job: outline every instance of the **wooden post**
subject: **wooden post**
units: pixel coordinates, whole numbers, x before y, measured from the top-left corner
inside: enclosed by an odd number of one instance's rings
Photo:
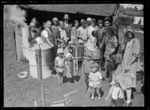
[[[41,97],[43,106],[44,108],[44,98],[43,87],[43,83],[42,78],[43,80],[42,75],[42,62],[41,49],[39,44],[38,46],[39,48],[35,50],[36,58],[37,63],[37,67],[38,79],[40,80],[41,84]]]

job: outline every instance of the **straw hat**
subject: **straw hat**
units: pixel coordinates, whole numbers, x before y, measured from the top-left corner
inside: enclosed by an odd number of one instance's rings
[[[69,19],[69,15],[67,14],[65,14],[64,17],[64,19]]]
[[[58,21],[58,19],[59,18],[55,17],[51,20],[54,21]]]
[[[62,48],[58,48],[57,53],[57,55],[61,53],[65,53],[64,52]]]
[[[91,21],[93,20],[89,17],[88,16],[87,21]]]

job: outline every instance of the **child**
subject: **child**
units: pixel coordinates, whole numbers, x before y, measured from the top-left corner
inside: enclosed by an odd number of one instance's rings
[[[89,77],[89,85],[90,93],[92,100],[94,100],[95,92],[97,93],[98,97],[98,99],[101,99],[101,95],[100,92],[102,85],[101,83],[102,77],[101,73],[99,71],[99,65],[95,62],[93,62],[91,66],[91,71],[93,72],[90,72]]]
[[[60,47],[57,51],[57,57],[55,59],[55,67],[54,67],[56,71],[56,72],[59,76],[60,80],[59,81],[62,85],[63,78],[63,74],[65,67],[64,60],[65,60],[63,55],[64,55],[62,47],[61,49]]]
[[[69,84],[72,83],[73,83],[73,69],[74,71],[73,66],[74,65],[73,62],[74,64],[73,59],[74,61],[72,54],[71,53],[67,53],[66,55],[65,62],[65,71],[67,80]]]
[[[123,106],[124,104],[124,96],[121,85],[120,84],[118,80],[115,80],[115,82],[110,89],[109,92],[108,96],[104,99],[107,100],[108,100],[111,95],[111,106]]]
[[[91,66],[93,61],[91,57],[92,57],[91,53],[90,52],[86,52],[85,55],[85,59],[82,64],[82,74],[83,72],[85,82],[87,87],[86,90],[87,92],[88,86],[88,78],[91,71]]]

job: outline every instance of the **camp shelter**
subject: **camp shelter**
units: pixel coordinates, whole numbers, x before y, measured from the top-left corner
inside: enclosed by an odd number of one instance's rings
[[[25,36],[27,41],[28,35],[29,37],[28,30],[28,25],[33,17],[37,17],[40,22],[41,26],[42,25],[44,21],[48,19],[52,20],[53,17],[58,17],[58,19],[63,19],[63,17],[65,13],[69,14],[69,17],[74,20],[76,19],[79,20],[82,18],[85,19],[88,17],[92,17],[98,19],[101,17],[112,16],[116,10],[118,6],[118,4],[49,4],[45,5],[41,4],[42,5],[10,5],[10,7],[15,6],[16,6],[16,10],[21,10],[20,12],[21,14],[21,11],[26,13],[27,14],[17,15],[17,18],[21,18],[21,17],[25,18],[21,21],[20,19],[19,23],[15,18],[11,21],[15,21],[14,25],[15,24],[18,24],[14,29],[15,33],[21,33],[25,35],[17,34],[16,34],[15,38],[16,44],[17,56],[19,56],[20,57],[16,60],[19,61],[21,60],[23,55],[23,51],[21,50],[24,44],[21,44],[25,41],[22,41],[21,37]],[[25,30],[26,30],[27,33],[25,33]],[[23,30],[24,28],[25,29],[24,32]],[[23,24],[23,25],[18,25],[21,24]],[[24,27],[23,29],[22,27],[22,26]],[[15,16],[14,14],[13,16]],[[19,45],[18,43],[19,41]],[[27,42],[26,44],[28,44]],[[19,39],[21,40],[18,40]]]

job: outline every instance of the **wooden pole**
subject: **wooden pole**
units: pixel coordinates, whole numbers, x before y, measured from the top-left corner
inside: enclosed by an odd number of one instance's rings
[[[41,96],[43,108],[45,106],[44,102],[44,98],[43,87],[43,83],[42,78],[43,80],[42,75],[42,61],[41,50],[40,45],[38,45],[38,49],[35,50],[36,55],[37,67],[38,79],[40,80],[41,88]]]

